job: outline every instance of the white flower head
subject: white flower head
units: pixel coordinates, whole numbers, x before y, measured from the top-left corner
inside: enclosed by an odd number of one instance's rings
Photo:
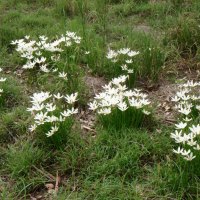
[[[59,128],[56,126],[52,126],[50,131],[47,133],[46,134],[47,137],[50,137],[57,132]]]
[[[59,77],[64,79],[67,80],[67,73],[63,72],[59,72],[59,76],[58,74]]]
[[[76,93],[78,92],[74,93],[70,95],[66,95],[65,98],[67,102],[67,103],[72,104],[76,102],[77,101],[78,93]]]
[[[177,130],[178,129],[184,129],[187,125],[187,123],[181,122],[179,124],[175,124]]]

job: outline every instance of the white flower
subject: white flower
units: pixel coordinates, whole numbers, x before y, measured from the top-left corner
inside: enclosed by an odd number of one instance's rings
[[[72,42],[70,41],[66,41],[65,46],[69,47],[70,46],[72,45]]]
[[[150,115],[152,113],[144,109],[141,111],[146,115]]]
[[[115,78],[112,79],[107,85],[103,86],[104,91],[98,94],[94,97],[94,101],[88,104],[90,110],[97,110],[97,114],[107,115],[111,113],[114,109],[112,108],[117,108],[122,112],[126,110],[130,107],[133,107],[137,109],[140,109],[145,106],[150,104],[150,102],[147,98],[147,94],[144,94],[140,92],[142,91],[138,89],[132,90],[128,90],[125,84],[126,79],[127,80],[128,76],[122,75],[122,76]],[[147,112],[149,111],[144,110],[143,112],[147,114],[145,115],[151,114]]]
[[[34,93],[32,97],[31,96],[32,101],[31,102],[35,104],[38,103],[39,104],[43,102],[52,96],[50,94],[49,92],[41,92],[39,93]]]
[[[116,63],[118,60],[119,59],[112,59],[111,62]]]
[[[7,78],[0,78],[0,82],[5,82]]]
[[[138,99],[132,98],[130,100],[129,98],[129,103],[131,107],[134,107],[138,109],[142,108],[143,106],[141,102],[141,101],[136,100]]]
[[[58,120],[61,122],[64,122],[66,118],[61,115],[60,115]]]
[[[31,112],[34,111],[42,111],[40,110],[44,109],[44,104],[42,104],[35,102],[37,103],[34,103],[32,107],[27,109],[27,111]]]
[[[106,57],[109,59],[112,59],[117,57],[118,55],[118,53],[112,50],[108,50],[110,51],[108,52]]]
[[[70,109],[66,110],[71,114],[69,115],[77,114],[78,113],[78,109],[74,109],[74,107],[72,107],[70,111]]]
[[[124,92],[126,89],[127,91],[127,89],[126,85],[123,85],[119,84],[118,86],[119,92]]]
[[[121,66],[121,68],[123,71],[128,70],[127,65],[125,64]]]
[[[186,122],[188,122],[192,120],[192,118],[188,118],[187,115],[183,120]]]
[[[85,51],[85,55],[91,54],[90,53],[90,51]]]
[[[192,152],[185,157],[183,158],[188,161],[189,161],[193,160],[196,156],[195,155],[194,157]]]
[[[55,62],[59,61],[60,59],[60,54],[56,55],[51,56],[51,60]]]
[[[56,94],[54,94],[54,97],[57,99],[62,99],[63,97],[64,96],[59,93]]]
[[[123,75],[117,78],[113,78],[112,80],[112,83],[115,85],[120,85],[118,84],[123,83],[127,80],[128,76]]]
[[[59,77],[64,79],[67,80],[67,73],[63,72],[61,73],[60,71],[58,77],[59,75]]]
[[[54,122],[59,121],[58,117],[57,117],[53,115],[51,116],[47,116],[45,120],[45,122],[52,122],[50,123]]]
[[[107,115],[111,113],[111,108],[103,108],[99,110],[98,109],[98,114],[100,114]]]
[[[193,125],[192,127],[189,127],[190,131],[195,134],[198,135],[200,134],[200,124],[196,125],[198,126]]]
[[[179,124],[175,124],[177,130],[178,129],[184,129],[187,125],[187,123],[180,122]]]
[[[37,64],[43,63],[47,60],[46,59],[45,57],[41,57],[36,59],[35,58],[35,63],[39,63]]]
[[[72,104],[76,102],[77,100],[78,93],[73,93],[75,94],[67,95],[66,94],[65,98],[67,102],[67,103]]]
[[[134,63],[133,62],[133,60],[131,59],[127,60],[124,61],[128,64]]]
[[[186,107],[181,106],[179,110],[177,111],[185,115],[189,115],[191,113],[191,109]]]
[[[133,69],[129,69],[128,68],[127,73],[130,74],[134,73],[134,70]]]
[[[145,105],[149,105],[151,102],[148,100],[143,98],[140,100],[141,104]]]
[[[39,51],[35,53],[37,56],[41,56],[42,55],[41,51]]]
[[[103,99],[107,96],[106,93],[100,93],[94,97],[96,98],[94,99],[99,99],[97,100]]]
[[[177,102],[181,99],[177,96],[174,97],[173,98],[172,96],[171,101]]]
[[[36,124],[41,125],[39,124],[44,124],[45,120],[47,116],[47,112],[43,113],[41,110],[41,112],[36,114],[34,118],[36,123]]]
[[[30,36],[28,34],[27,36],[26,34],[25,39],[29,40]]]
[[[191,140],[188,140],[187,143],[189,146],[196,146],[197,145],[197,141],[194,141],[192,136]]]
[[[36,62],[35,61],[33,62],[28,62],[21,67],[24,69],[33,69],[35,66]]]
[[[128,109],[128,105],[124,102],[121,102],[117,104],[119,110],[124,111]]]
[[[97,109],[98,108],[98,104],[97,101],[94,101],[88,104],[89,106],[89,110],[93,110],[93,111]]]
[[[181,149],[179,146],[177,150],[173,149],[173,152],[177,154],[181,154],[182,155],[184,149]]]
[[[56,126],[52,126],[50,131],[47,133],[46,134],[47,137],[50,137],[51,136],[58,131],[58,127]]]
[[[41,71],[46,72],[44,73],[49,73],[50,71],[51,70],[47,69],[47,65],[45,64],[44,64],[40,66]]]
[[[110,95],[116,95],[119,91],[119,89],[117,88],[110,87],[106,89],[106,93]]]
[[[137,51],[130,51],[127,53],[129,57],[132,57],[137,55],[141,52]]]
[[[67,111],[61,112],[61,115],[65,117],[69,117],[71,114],[71,113],[68,109]]]
[[[29,129],[31,133],[32,132],[35,131],[37,127],[37,125],[35,124],[33,125],[31,125]]]
[[[52,112],[56,110],[56,105],[53,105],[53,103],[47,103],[45,107],[47,108],[45,109],[49,112]]]
[[[58,68],[56,68],[51,71],[53,72],[57,72],[58,70]]]
[[[199,97],[195,94],[198,94],[199,88],[197,88],[200,84],[197,82],[192,81],[188,81],[187,83],[179,85],[179,90],[176,94],[176,95],[172,100],[172,101],[176,102],[175,107],[181,115],[183,122],[179,122],[179,124],[175,124],[177,130],[178,129],[184,129],[184,132],[180,131],[179,133],[176,129],[175,133],[172,133],[171,136],[175,141],[176,143],[180,143],[183,147],[181,150],[180,148],[176,151],[173,152],[177,153],[177,152],[182,155],[185,160],[189,161],[193,160],[196,156],[194,156],[192,150],[200,150],[200,146],[198,143],[199,141],[197,137],[200,135],[200,124],[196,124],[196,117],[194,117],[192,112],[198,104]]]
[[[125,91],[124,94],[125,97],[130,97],[134,96],[134,92],[131,90],[127,90],[129,91]]]
[[[119,50],[118,51],[119,54],[124,54],[122,55],[128,54],[129,51],[130,53],[130,48],[123,48]]]
[[[179,143],[183,140],[179,139],[182,138],[182,130],[180,131],[175,130],[175,133],[171,133],[170,137],[175,139],[177,143]]]
[[[195,145],[197,146],[193,148],[196,150],[200,150],[200,145],[198,144]]]

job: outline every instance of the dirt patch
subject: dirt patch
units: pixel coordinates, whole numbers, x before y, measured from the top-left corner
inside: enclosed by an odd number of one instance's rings
[[[162,122],[163,123],[167,123],[174,124],[176,121],[176,112],[174,109],[174,105],[172,101],[171,103],[171,98],[175,96],[176,92],[177,92],[179,83],[184,83],[188,81],[189,80],[199,81],[200,75],[199,70],[197,70],[193,68],[188,67],[183,61],[181,65],[177,65],[176,70],[177,71],[171,72],[170,71],[165,74],[163,74],[161,79],[159,80],[157,84],[154,85],[158,86],[154,88],[150,90],[149,90],[148,86],[146,86],[149,94],[149,98],[150,98],[152,103],[154,103],[156,109],[156,113],[155,114]],[[172,79],[171,81],[169,80]]]
[[[87,86],[89,90],[89,101],[91,100],[92,102],[92,99],[95,95],[96,94],[102,91],[102,86],[103,86],[107,83],[105,79],[102,77],[93,76],[89,74],[85,78],[86,87]],[[79,118],[81,125],[81,129],[82,129],[84,133],[91,133],[94,135],[96,135],[96,133],[94,129],[95,119],[95,117],[94,112],[91,111],[87,109],[81,111],[79,117]]]
[[[146,35],[150,35],[152,36],[156,35],[157,39],[161,40],[163,38],[164,34],[164,32],[160,30],[159,31],[152,27],[146,24],[142,24],[144,23],[140,24],[135,25],[134,24],[133,31],[146,34]]]
[[[102,85],[103,87],[106,83],[105,79],[102,77],[98,77],[90,75],[89,75],[85,77],[85,82],[86,84],[89,89],[89,90],[90,97],[92,97],[96,94],[100,92],[102,89]]]
[[[134,31],[142,32],[147,33],[151,33],[152,31],[151,27],[147,25],[143,24],[138,24],[140,25],[134,26]]]
[[[169,124],[176,122],[175,117],[175,113],[173,110],[173,104],[171,101],[171,97],[173,97],[174,96],[176,92],[178,87],[177,84],[163,83],[165,84],[160,85],[158,89],[154,91],[149,92],[149,97],[151,101],[155,106],[156,107],[155,112],[156,116],[164,123],[171,123]]]

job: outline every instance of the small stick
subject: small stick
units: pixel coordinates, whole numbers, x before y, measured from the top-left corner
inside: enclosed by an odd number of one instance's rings
[[[90,127],[83,125],[82,128],[93,132],[96,133],[96,131],[95,130],[90,128]]]
[[[56,181],[55,188],[55,192],[58,193],[58,189],[59,179],[58,172],[57,170],[56,177]]]

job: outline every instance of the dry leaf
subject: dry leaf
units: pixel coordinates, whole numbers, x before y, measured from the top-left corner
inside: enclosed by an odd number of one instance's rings
[[[54,184],[50,183],[46,184],[45,187],[49,190],[50,190],[54,188]]]

